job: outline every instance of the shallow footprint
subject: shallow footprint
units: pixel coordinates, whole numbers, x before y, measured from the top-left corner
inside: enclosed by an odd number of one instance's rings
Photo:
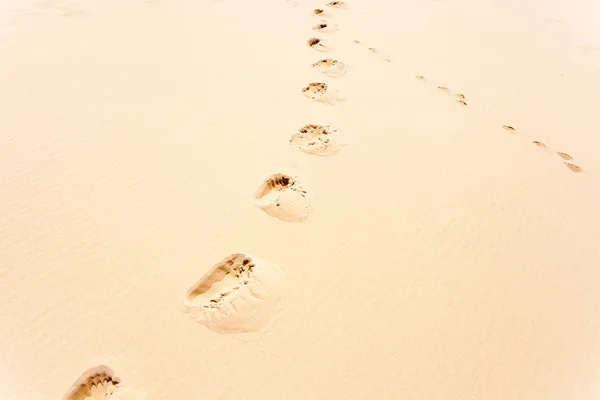
[[[329,51],[329,46],[327,46],[323,40],[318,38],[311,38],[307,40],[307,46],[311,48],[321,52],[325,52]]]
[[[321,82],[313,82],[302,88],[302,91],[306,97],[312,100],[323,103],[329,105],[333,105],[339,102],[344,100],[344,98],[339,91],[331,88],[325,83]]]
[[[514,132],[516,131],[514,127],[506,125],[503,125],[502,128],[510,132]]]
[[[319,9],[314,9],[311,13],[311,15],[321,17],[329,17],[331,16],[328,12],[323,9],[321,9],[317,8]]]
[[[580,173],[584,170],[578,166],[572,163],[564,162],[565,166],[566,166],[572,171],[576,173]]]
[[[75,382],[63,397],[63,400],[89,400],[112,399],[116,400],[120,399],[125,400],[142,400],[147,398],[145,392],[122,386],[118,377],[116,377],[112,370],[104,365],[100,365],[92,368],[83,373]]]
[[[340,61],[333,59],[322,59],[312,64],[312,67],[329,77],[336,78],[341,77],[345,75],[347,71],[347,65]]]
[[[333,1],[326,4],[327,6],[340,9],[345,9],[349,8],[347,3],[340,1]]]
[[[339,151],[344,145],[338,139],[340,133],[338,129],[331,126],[326,126],[310,124],[298,129],[300,130],[291,137],[290,142],[293,146],[304,152],[315,155],[324,156],[329,156]]]
[[[539,141],[533,141],[532,143],[538,147],[538,148],[545,149],[548,147],[543,143]]]
[[[299,181],[291,176],[283,174],[273,174],[263,182],[255,194],[254,199],[255,205],[262,209],[271,216],[287,222],[300,222],[306,219],[312,211],[311,203],[307,196],[307,192]]]
[[[425,82],[427,82],[426,78],[424,76],[420,76],[421,75],[414,77],[418,80]]]
[[[244,254],[238,253],[230,255],[214,266],[196,283],[187,290],[183,301],[184,311],[192,318],[215,332],[227,334],[247,334],[246,339],[253,334],[261,335],[270,329],[274,322],[274,315],[281,311],[282,301],[285,294],[284,284],[286,277],[283,269],[276,264]]]
[[[562,152],[557,152],[557,155],[563,159],[567,161],[569,161],[573,159],[569,154]]]
[[[338,29],[337,25],[334,25],[329,23],[325,21],[322,22],[312,27],[314,28],[311,29],[321,32],[327,33],[331,33],[337,31]]]

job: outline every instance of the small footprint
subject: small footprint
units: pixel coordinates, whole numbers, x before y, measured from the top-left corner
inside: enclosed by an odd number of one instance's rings
[[[467,103],[463,100],[456,100],[457,103],[462,106],[467,106]]]
[[[373,47],[367,47],[367,49],[373,53],[380,55],[384,60],[386,62],[391,63],[391,59],[387,56],[380,54],[378,50]],[[354,43],[359,44],[357,45],[363,46],[362,42],[361,42],[358,40],[354,40]]]
[[[340,9],[344,9],[348,8],[348,5],[345,3],[341,1],[333,1],[326,4],[327,6]]]
[[[438,86],[437,89],[441,91],[446,93],[450,93],[450,90],[446,87],[442,86]]]
[[[564,162],[565,166],[571,170],[571,171],[576,173],[580,173],[584,170],[578,166],[572,163]]]
[[[455,94],[453,95],[459,99],[466,100],[466,99],[465,95],[458,93],[460,94]]]
[[[315,9],[310,13],[314,16],[323,17],[330,17],[331,15],[323,9]]]
[[[291,137],[290,142],[293,146],[307,153],[322,156],[329,156],[339,151],[343,145],[338,139],[340,132],[338,129],[331,126],[326,126],[310,124],[298,129],[300,130]]]
[[[316,38],[311,38],[307,40],[307,46],[314,49],[318,51],[325,52],[329,51],[329,48],[322,39]]]
[[[321,32],[327,33],[331,33],[337,31],[338,29],[337,25],[333,25],[328,23],[324,21],[320,23],[312,27],[314,28],[311,29]]]
[[[503,125],[502,128],[510,132],[514,132],[516,131],[514,127],[507,125]]]
[[[100,365],[92,368],[83,373],[75,382],[63,397],[63,400],[85,400],[104,399],[143,400],[147,398],[146,393],[132,388],[124,387],[121,383],[120,379],[116,377],[112,370],[104,365]]]
[[[183,303],[183,311],[189,314],[191,318],[217,333],[230,334],[254,333],[263,334],[274,322],[273,317],[281,308],[281,301],[285,294],[284,284],[286,276],[282,268],[275,264],[246,254],[236,253],[225,258],[214,266],[196,283],[187,290]]]
[[[563,159],[567,161],[569,161],[573,159],[569,154],[562,152],[557,152],[556,154]]]
[[[546,149],[548,147],[545,144],[539,141],[533,141],[532,143],[538,147],[542,149]]]
[[[312,67],[329,77],[335,78],[344,76],[347,71],[347,65],[340,61],[333,59],[322,59],[312,64]]]
[[[312,100],[325,104],[329,105],[333,105],[344,100],[344,98],[339,91],[328,87],[327,83],[319,82],[313,82],[302,88],[302,91],[306,97]]]
[[[300,222],[306,219],[312,211],[311,203],[307,196],[307,192],[298,180],[288,175],[278,173],[270,176],[259,188],[255,194],[254,199],[255,205],[262,209],[271,216],[287,222]]]
[[[421,81],[423,82],[427,82],[426,78],[423,76],[419,76],[421,75],[415,77],[416,79]]]

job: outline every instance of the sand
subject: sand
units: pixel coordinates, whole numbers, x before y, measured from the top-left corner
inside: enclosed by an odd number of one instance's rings
[[[8,400],[61,399],[86,371],[110,370],[116,383],[144,392],[149,400],[241,399],[591,400],[600,398],[600,118],[600,8],[595,2],[446,0],[414,1],[353,0],[344,10],[302,0],[222,1],[160,0],[48,1],[2,1],[0,11],[0,398]],[[231,268],[223,290],[214,287],[192,302],[186,295],[211,285],[197,283],[222,260],[237,253],[282,272],[286,282]],[[206,305],[221,292],[227,307],[212,326],[196,321],[183,305]],[[281,185],[258,200],[255,195],[267,178],[280,173],[302,186]],[[336,128],[335,144],[322,134],[298,141],[299,130],[310,124]],[[327,84],[337,101],[306,97],[301,89],[314,82]],[[321,38],[328,48],[320,52],[306,44],[309,37]],[[325,69],[332,63],[313,64],[324,59],[338,60],[344,68]],[[310,15],[315,8],[325,8],[327,18]],[[313,29],[323,18],[329,27]]]

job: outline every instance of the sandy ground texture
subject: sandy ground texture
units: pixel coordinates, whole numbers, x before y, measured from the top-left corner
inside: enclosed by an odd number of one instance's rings
[[[593,400],[600,398],[600,9],[595,1],[353,0],[344,4],[296,0],[153,0],[4,0],[0,4],[0,398],[5,400],[94,399],[202,400],[217,399]]]

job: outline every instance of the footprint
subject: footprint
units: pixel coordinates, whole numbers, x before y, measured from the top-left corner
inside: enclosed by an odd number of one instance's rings
[[[103,365],[92,368],[82,374],[75,382],[63,397],[63,400],[98,400],[102,399],[143,400],[147,397],[144,392],[134,389],[125,387],[120,383],[120,379],[116,377],[111,369]]]
[[[339,151],[344,144],[340,143],[338,138],[340,133],[338,129],[331,126],[326,126],[310,124],[298,129],[300,130],[291,137],[290,142],[293,146],[307,153],[322,156],[329,156]]]
[[[324,52],[329,51],[329,48],[322,39],[316,38],[309,38],[307,42],[307,46],[314,49],[318,51]]]
[[[466,97],[462,94],[458,93],[460,94],[454,94],[454,96],[460,99],[465,100],[466,100]]]
[[[311,29],[321,32],[327,33],[331,33],[337,31],[338,29],[337,25],[333,25],[328,23],[324,21],[320,23],[312,27],[314,28]]]
[[[261,335],[270,329],[275,322],[274,317],[282,308],[282,300],[285,294],[284,284],[286,279],[283,269],[276,264],[246,254],[236,253],[225,258],[214,266],[196,283],[187,290],[183,303],[183,311],[189,314],[191,318],[216,332],[226,334],[256,334]]]
[[[326,4],[327,6],[340,9],[347,9],[348,7],[349,6],[345,3],[341,1],[333,1]]]
[[[312,211],[311,203],[307,196],[307,192],[298,180],[288,175],[278,173],[272,175],[264,181],[255,194],[254,199],[254,204],[262,209],[271,216],[287,222],[300,222],[306,219]]]
[[[533,141],[532,143],[538,147],[542,149],[546,149],[548,147],[545,144],[539,141]]]
[[[331,15],[323,9],[315,9],[310,13],[314,16],[325,17],[330,17]]]
[[[563,159],[567,161],[569,161],[573,159],[569,154],[562,152],[557,152],[557,155]]]
[[[423,76],[416,76],[415,78],[418,80],[425,82],[427,82],[426,78]]]
[[[564,162],[565,166],[566,166],[572,171],[576,173],[580,173],[584,170],[578,166],[574,164],[566,162]]]
[[[344,98],[339,91],[328,87],[327,83],[319,82],[312,82],[303,88],[302,91],[306,97],[315,101],[323,103],[329,105],[333,105],[339,102],[344,100]]]
[[[462,106],[467,106],[467,103],[463,100],[456,100],[456,102]]]
[[[511,126],[505,125],[503,125],[502,128],[506,130],[511,132],[515,132],[515,128]]]
[[[442,86],[438,86],[437,89],[441,91],[446,93],[450,93],[450,90],[446,87]]]
[[[340,61],[333,59],[322,59],[312,64],[312,67],[316,69],[327,76],[335,78],[344,76],[347,71],[347,65]]]

